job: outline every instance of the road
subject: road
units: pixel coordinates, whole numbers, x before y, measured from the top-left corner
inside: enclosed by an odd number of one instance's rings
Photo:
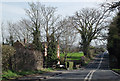
[[[109,69],[109,55],[106,53],[105,53],[98,55],[95,59],[95,60],[89,64],[85,68],[80,70],[66,71],[61,74],[57,75],[53,77],[51,77],[48,79],[42,80],[45,81],[120,81],[120,75],[116,74],[116,73]]]

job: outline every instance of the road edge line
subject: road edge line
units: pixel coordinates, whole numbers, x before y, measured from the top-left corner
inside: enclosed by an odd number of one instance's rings
[[[120,76],[120,74],[117,73],[111,70],[115,75]]]

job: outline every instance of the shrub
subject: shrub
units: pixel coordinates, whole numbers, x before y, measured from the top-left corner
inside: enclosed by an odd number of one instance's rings
[[[15,49],[11,46],[7,45],[3,45],[2,48],[2,64],[3,70],[13,69],[12,68],[12,64],[11,59],[12,57],[15,53]]]

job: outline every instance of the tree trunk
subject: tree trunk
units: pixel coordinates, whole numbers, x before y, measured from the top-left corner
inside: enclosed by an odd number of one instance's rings
[[[90,52],[89,49],[89,44],[85,43],[83,45],[83,52],[86,57],[91,58]]]

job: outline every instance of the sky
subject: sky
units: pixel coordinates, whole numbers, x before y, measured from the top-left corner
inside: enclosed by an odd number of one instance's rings
[[[64,17],[66,16],[70,16],[72,15],[77,11],[83,8],[93,7],[97,7],[100,3],[101,2],[41,2],[41,4],[45,4],[46,6],[50,6],[57,7],[57,11],[56,13]],[[5,21],[14,21],[12,22],[20,20],[21,18],[25,18],[26,17],[25,12],[25,10],[23,10],[28,8],[28,2],[3,2],[2,5],[2,20]]]
[[[94,7],[94,8],[98,7],[101,3],[114,1],[119,1],[117,0],[1,0],[0,7],[3,7],[0,10],[1,14],[0,12],[1,15],[3,17],[0,17],[2,20],[3,21],[14,21],[12,22],[20,20],[21,18],[25,18],[26,17],[25,12],[24,8],[25,9],[28,8],[28,2],[33,2],[31,1],[35,2],[38,1],[47,6],[50,6],[57,7],[57,11],[56,13],[63,16],[63,17],[67,16],[71,16],[72,15],[77,11],[83,8]]]
[[[38,1],[47,6],[50,6],[57,7],[57,12],[56,12],[57,14],[62,16],[63,17],[67,16],[71,16],[77,11],[83,8],[96,8],[102,3],[106,1],[111,2],[109,1],[113,1],[113,0],[6,0],[2,0],[0,3],[0,21],[2,20],[4,22],[9,22],[7,21],[16,22],[22,19],[22,18],[26,18],[25,11],[26,10],[23,10],[28,8],[28,2],[33,2]],[[1,33],[0,35],[0,42],[1,40]],[[0,34],[1,32],[1,27],[0,29]],[[114,0],[115,2],[116,1],[118,0]]]

